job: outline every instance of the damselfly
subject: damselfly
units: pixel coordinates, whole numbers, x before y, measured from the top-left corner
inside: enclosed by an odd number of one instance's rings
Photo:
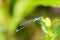
[[[21,28],[16,30],[16,32],[18,32],[27,26],[31,24],[36,21],[39,21],[41,17],[38,17],[33,19],[20,23],[20,27],[23,27]]]

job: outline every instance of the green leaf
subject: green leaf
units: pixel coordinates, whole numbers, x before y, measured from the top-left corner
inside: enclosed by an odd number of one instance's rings
[[[57,35],[60,34],[60,25],[58,25],[57,29],[56,27],[56,32],[55,32]]]
[[[42,16],[41,21],[42,30],[47,34],[50,34],[51,22],[49,18],[48,17],[44,19]]]
[[[52,25],[52,30],[55,36],[56,34],[56,37],[59,33],[60,35],[60,23],[59,19],[54,19]]]

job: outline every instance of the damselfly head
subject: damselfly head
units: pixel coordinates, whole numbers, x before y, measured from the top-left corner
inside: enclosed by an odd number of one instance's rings
[[[34,19],[35,20],[40,20],[41,17],[40,16]]]

